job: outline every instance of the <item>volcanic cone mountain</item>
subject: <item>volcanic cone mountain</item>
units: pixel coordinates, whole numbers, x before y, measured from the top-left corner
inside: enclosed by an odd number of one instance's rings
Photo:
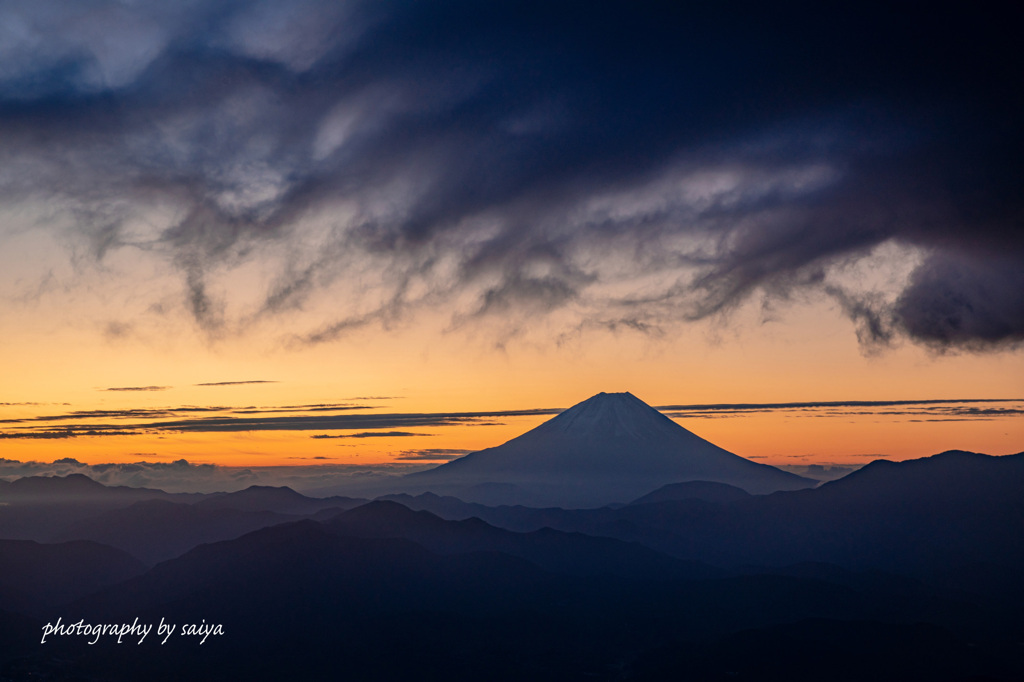
[[[578,404],[528,432],[497,447],[481,450],[440,466],[405,477],[407,482],[423,488],[486,503],[513,503],[587,506],[629,501],[669,483],[700,480],[726,483],[756,494],[812,487],[816,482],[737,456],[695,435],[629,393],[600,393]]]

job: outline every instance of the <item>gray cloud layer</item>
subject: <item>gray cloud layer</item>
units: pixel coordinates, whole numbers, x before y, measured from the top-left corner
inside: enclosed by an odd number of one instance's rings
[[[575,310],[578,325],[645,331],[728,311],[755,295],[783,300],[804,289],[830,294],[855,323],[862,343],[878,345],[904,336],[937,349],[993,350],[1024,341],[1024,153],[1016,20],[991,8],[917,11],[811,4],[716,3],[706,10],[662,3],[542,4],[303,0],[140,2],[41,0],[0,6],[0,198],[48,202],[74,216],[77,238],[99,262],[121,249],[139,249],[163,259],[179,271],[189,312],[212,335],[238,322],[210,277],[256,258],[270,258],[277,267],[251,320],[303,308],[319,291],[339,291],[355,302],[319,327],[296,331],[293,344],[327,343],[363,326],[391,324],[413,311],[459,304],[452,328],[485,318],[520,323],[557,311]],[[886,242],[919,249],[922,257],[900,289],[883,296],[828,279],[829,269],[858,260]]]
[[[128,463],[108,463],[89,465],[70,458],[59,459],[51,463],[34,461],[24,462],[0,458],[0,479],[11,480],[27,476],[65,476],[71,474],[84,474],[101,483],[111,486],[119,485],[156,488],[171,492],[200,492],[235,491],[254,485],[290,486],[298,490],[306,490],[326,486],[350,485],[356,495],[360,485],[372,480],[377,481],[434,466],[410,463],[402,463],[379,465],[343,465],[324,463],[289,466],[257,467],[228,467],[211,464],[191,463],[183,459],[170,462],[141,461]]]

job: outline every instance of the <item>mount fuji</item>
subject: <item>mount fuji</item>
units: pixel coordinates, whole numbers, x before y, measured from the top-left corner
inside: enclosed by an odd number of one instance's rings
[[[601,393],[576,405],[539,426],[499,446],[478,451],[431,469],[403,477],[412,487],[488,504],[543,504],[559,506],[590,506],[629,501],[667,484],[698,480],[725,483],[756,494],[813,487],[817,482],[735,455],[692,433],[629,393]]]

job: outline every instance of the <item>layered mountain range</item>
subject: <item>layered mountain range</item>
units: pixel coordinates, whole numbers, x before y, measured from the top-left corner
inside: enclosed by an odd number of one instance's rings
[[[789,680],[1024,680],[1024,590],[1018,577],[1024,572],[1024,453],[997,457],[957,450],[906,462],[876,461],[837,481],[818,485],[738,457],[698,438],[629,394],[599,394],[516,439],[401,481],[396,492],[375,499],[310,497],[288,488],[254,487],[233,494],[169,494],[156,489],[108,487],[82,476],[30,477],[0,484],[0,680],[348,679],[359,680]],[[60,617],[66,623],[218,623],[225,632],[202,644],[186,636],[127,645],[65,636],[40,644],[40,628]],[[490,505],[440,492],[472,492],[505,485],[513,498],[562,494],[560,506]],[[431,492],[402,492],[411,480]]]

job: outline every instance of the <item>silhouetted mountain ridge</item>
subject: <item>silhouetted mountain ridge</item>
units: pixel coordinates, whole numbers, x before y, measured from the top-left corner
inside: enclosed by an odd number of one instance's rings
[[[500,527],[522,532],[547,527],[637,542],[669,555],[724,566],[761,565],[779,566],[803,562],[825,562],[861,569],[880,569],[919,575],[974,564],[1024,568],[1024,506],[1020,503],[1024,482],[1024,454],[997,457],[951,450],[932,457],[900,462],[879,461],[817,488],[741,498],[725,505],[694,499],[670,500],[628,506],[618,509],[538,509],[510,506],[490,507],[460,503],[452,499],[426,495],[404,499],[405,503],[455,518],[472,515]]]
[[[232,509],[242,511],[272,511],[284,514],[310,514],[331,507],[350,508],[364,503],[369,500],[338,496],[324,498],[315,498],[304,495],[287,486],[270,486],[254,485],[236,492],[209,494],[194,504],[209,509]]]
[[[83,474],[74,473],[63,476],[33,476],[23,477],[10,482],[0,482],[0,499],[10,502],[32,503],[73,502],[154,498],[172,498],[177,496],[157,489],[128,487],[124,486],[107,486]],[[178,495],[178,497],[192,497],[189,495]]]
[[[679,561],[637,544],[544,528],[528,533],[518,533],[495,527],[477,518],[455,521],[445,520],[427,511],[413,511],[395,501],[375,501],[341,514],[324,525],[333,532],[348,536],[408,539],[434,552],[445,554],[494,551],[525,559],[546,570],[577,575],[598,575],[611,574],[641,579],[691,579],[718,576],[724,573],[700,563]]]

